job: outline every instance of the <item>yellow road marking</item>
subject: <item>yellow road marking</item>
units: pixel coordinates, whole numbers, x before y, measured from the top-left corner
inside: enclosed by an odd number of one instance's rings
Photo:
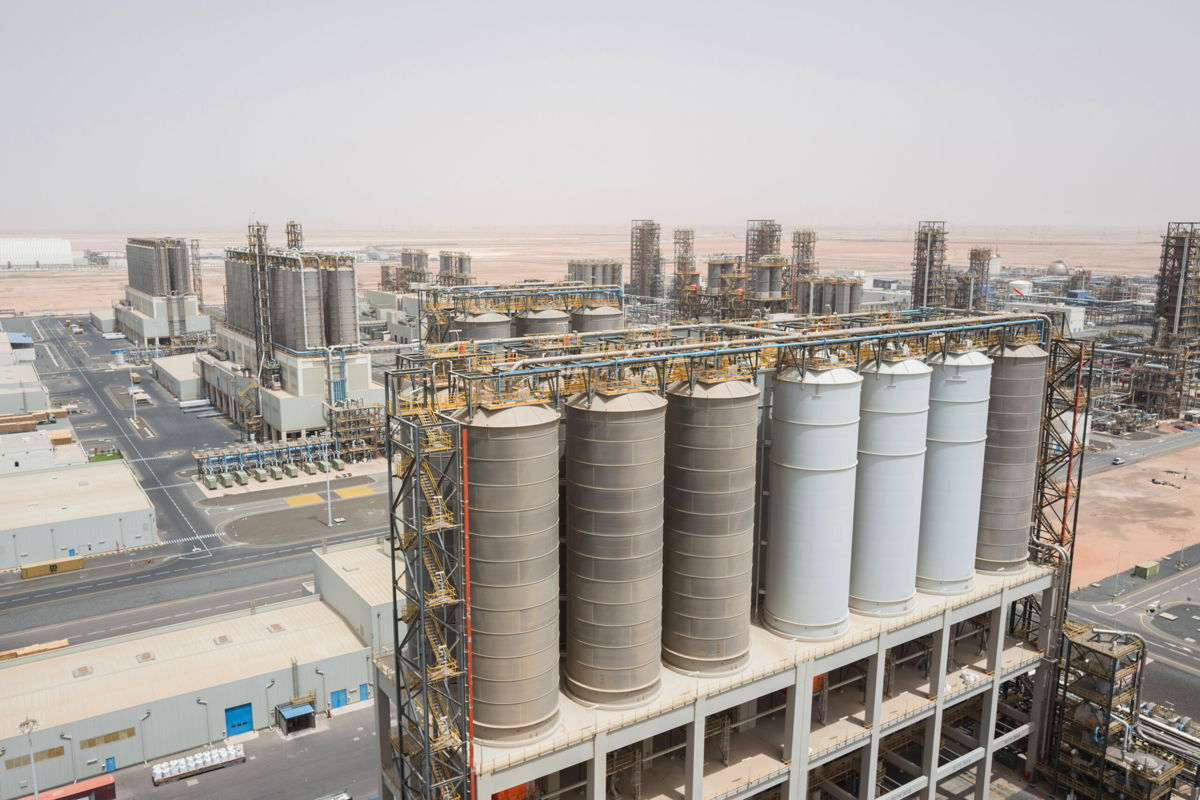
[[[321,496],[315,493],[307,494],[285,498],[285,502],[291,506],[299,506],[322,502]]]
[[[348,488],[335,490],[335,493],[342,498],[349,498],[370,495],[375,493],[374,489],[368,486],[357,486]]]

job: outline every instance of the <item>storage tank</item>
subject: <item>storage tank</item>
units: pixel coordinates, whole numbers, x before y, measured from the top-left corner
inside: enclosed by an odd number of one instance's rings
[[[664,544],[663,659],[678,669],[712,674],[736,670],[748,660],[754,536],[755,478],[759,390],[749,382],[732,380],[716,383],[675,383],[667,392]]]
[[[1026,566],[1032,521],[1048,354],[1035,343],[1004,347],[992,354],[993,360],[977,547],[976,569],[987,572],[1008,572],[1021,570]]]
[[[452,323],[452,328],[460,331],[459,338],[466,340],[485,340],[511,337],[511,320],[507,315],[497,312],[485,312],[476,314],[466,314],[455,317]]]
[[[516,317],[516,331],[518,336],[568,333],[570,320],[567,312],[557,309],[545,309],[538,311],[526,311]]]
[[[914,607],[928,406],[931,368],[918,358],[887,359],[867,361],[859,370],[863,380],[861,395],[852,561],[849,605],[858,612],[880,616],[892,616],[906,613]]]
[[[970,590],[974,580],[976,536],[978,530],[991,377],[992,361],[981,351],[943,352],[930,356],[928,362],[932,368],[920,531],[917,564],[917,587],[922,591],[939,594],[958,594]]]
[[[358,344],[357,303],[354,267],[328,267],[319,271],[324,293],[325,345],[345,345]]]
[[[481,739],[511,741],[537,736],[557,724],[559,688],[559,599],[558,412],[545,404],[481,410],[463,422],[467,433],[467,458],[471,583],[473,696],[476,732]]]
[[[1015,293],[1025,295],[1030,295],[1033,290],[1033,285],[1031,281],[1023,279],[1016,279],[1008,282],[1008,288]]]
[[[853,520],[858,442],[859,406],[862,377],[850,369],[835,367],[826,369],[786,369],[776,376],[773,401],[766,586],[763,617],[766,625],[785,636],[804,639],[828,639],[840,635],[847,627]]]
[[[662,625],[663,507],[665,399],[646,391],[614,395],[577,395],[567,403],[566,481],[567,485],[567,607],[566,688],[581,701],[612,707],[633,705],[651,698],[659,689]]]
[[[603,306],[594,308],[581,308],[571,314],[571,327],[574,332],[586,332],[621,329],[624,325],[624,315],[620,308],[609,306]]]

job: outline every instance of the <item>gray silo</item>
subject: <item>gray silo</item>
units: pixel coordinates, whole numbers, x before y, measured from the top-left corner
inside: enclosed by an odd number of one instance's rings
[[[482,410],[463,422],[467,433],[467,456],[470,521],[473,695],[476,731],[481,739],[511,741],[537,736],[557,724],[559,688],[559,568],[558,412],[544,404]]]
[[[861,395],[852,561],[849,604],[856,612],[890,617],[908,612],[915,604],[917,551],[920,527],[922,490],[931,368],[918,358],[893,359],[871,360],[859,368],[863,381]]]
[[[459,338],[465,340],[482,340],[508,338],[512,336],[511,318],[506,315],[498,312],[485,312],[476,314],[465,314],[454,318],[451,329],[460,331]]]
[[[733,380],[716,383],[677,383],[668,390],[664,541],[663,659],[674,667],[688,672],[718,673],[740,668],[748,659],[754,537],[755,477],[759,392],[755,384]]]
[[[854,505],[858,446],[859,402],[863,378],[850,369],[836,367],[827,369],[786,369],[776,376],[773,394],[768,540],[766,558],[766,592],[763,615],[764,623],[784,636],[805,639],[828,639],[840,635],[847,628],[853,521],[850,511]]]
[[[568,313],[559,309],[544,309],[537,311],[526,311],[516,317],[516,332],[518,336],[539,335],[568,333],[570,321]]]
[[[322,286],[324,294],[325,345],[347,345],[358,344],[359,340],[357,320],[357,301],[355,279],[355,272],[353,266],[340,265],[326,267],[321,270]]]
[[[577,395],[567,403],[566,481],[567,485],[567,644],[565,678],[568,691],[583,701],[608,706],[631,706],[652,697],[659,690],[661,669],[665,399],[649,392],[614,395]]]
[[[300,295],[303,299],[294,301],[302,310],[302,320],[298,319],[297,349],[313,349],[323,347],[327,339],[326,316],[324,312],[324,289],[321,278],[320,271],[314,268],[298,268],[294,270],[301,285]]]
[[[976,565],[977,570],[988,572],[1009,572],[1023,569],[1027,561],[1033,511],[1048,354],[1036,344],[1007,346],[992,354],[993,360],[987,439],[984,460]]]
[[[576,310],[571,315],[571,329],[576,332],[588,332],[621,329],[624,324],[624,314],[619,308],[607,306],[593,308],[587,307]]]
[[[979,351],[943,352],[930,356],[928,362],[932,367],[920,534],[917,565],[917,587],[922,591],[940,594],[956,594],[968,591],[974,582],[976,536],[978,528],[991,379],[991,359]]]

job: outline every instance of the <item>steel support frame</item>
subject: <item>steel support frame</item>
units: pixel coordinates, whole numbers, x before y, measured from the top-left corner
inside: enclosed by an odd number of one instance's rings
[[[433,370],[415,367],[387,372],[387,455],[389,464],[390,544],[404,565],[402,573],[393,558],[395,661],[397,711],[394,760],[406,800],[471,800],[473,784],[470,757],[468,562],[463,526],[461,429],[457,421],[436,411]],[[426,411],[414,413],[400,393],[406,388],[415,388]]]

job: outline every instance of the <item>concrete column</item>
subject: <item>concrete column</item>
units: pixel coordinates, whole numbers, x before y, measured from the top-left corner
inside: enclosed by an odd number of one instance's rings
[[[789,773],[785,796],[794,800],[803,800],[808,794],[809,735],[811,730],[813,665],[810,660],[796,664],[794,671],[794,683],[787,693],[785,716],[785,739],[783,747],[783,760],[789,764]]]
[[[756,699],[742,704],[737,707],[737,720],[745,720],[755,716],[758,712],[758,703]],[[738,726],[739,731],[744,732],[752,730],[757,726],[757,719],[753,719]]]
[[[934,800],[937,796],[937,772],[942,731],[942,724],[945,707],[945,693],[947,674],[947,650],[952,646],[950,614],[948,608],[943,612],[941,628],[932,635],[932,651],[929,658],[929,670],[930,692],[935,701],[934,714],[926,723],[922,764],[923,774],[928,777],[929,783],[919,794],[920,800]]]
[[[989,614],[989,628],[987,636],[987,667],[992,676],[988,690],[983,696],[979,733],[980,744],[984,749],[984,755],[976,771],[975,800],[988,800],[992,770],[992,761],[995,751],[994,738],[1001,679],[1000,675],[1003,662],[1003,643],[1011,599],[1010,592],[1007,588],[1001,592],[1000,606]]]
[[[1050,732],[1041,722],[1049,719],[1055,700],[1056,687],[1051,682],[1056,670],[1055,659],[1049,654],[1058,652],[1059,642],[1051,642],[1051,637],[1062,633],[1051,631],[1047,614],[1043,611],[1039,634],[1039,641],[1047,653],[1034,676],[1032,711],[1030,718],[1030,732],[1028,737],[1026,771],[1033,774],[1040,755],[1047,749]],[[1050,609],[1055,599],[1056,586],[1052,585],[1043,592],[1041,599],[1041,610]]]
[[[605,800],[606,792],[606,779],[607,733],[596,733],[593,742],[593,755],[587,763],[586,779],[587,779],[586,796],[587,800]]]
[[[685,768],[685,789],[684,796],[685,800],[703,800],[703,770],[705,758],[704,752],[705,748],[704,731],[706,718],[703,710],[703,704],[698,702],[693,707],[693,718],[686,727]]]
[[[873,800],[876,796],[876,787],[878,768],[878,758],[881,735],[883,689],[886,666],[886,654],[885,637],[877,636],[877,652],[868,658],[868,667],[865,685],[865,720],[870,729],[870,737],[863,749],[860,766],[859,800]]]

